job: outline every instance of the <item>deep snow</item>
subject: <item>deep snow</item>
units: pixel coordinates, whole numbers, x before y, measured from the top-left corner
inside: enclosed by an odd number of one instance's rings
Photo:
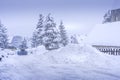
[[[115,56],[104,54],[99,52],[95,49],[88,45],[82,45],[82,46],[78,44],[71,44],[67,46],[59,49],[58,50],[50,51],[45,50],[44,47],[40,47],[32,49],[28,49],[29,55],[25,56],[18,56],[15,51],[8,51],[10,50],[1,51],[2,54],[12,54],[7,57],[9,58],[4,58],[0,64],[0,80],[119,80],[120,78],[120,61],[120,56]],[[15,55],[12,55],[13,54]]]
[[[120,30],[119,32],[120,28],[119,25],[120,27],[120,22],[119,21],[117,22],[102,24],[97,24],[89,34],[87,38],[86,37],[86,42],[92,45],[100,45],[115,46],[119,46],[120,44],[120,39],[119,34]]]

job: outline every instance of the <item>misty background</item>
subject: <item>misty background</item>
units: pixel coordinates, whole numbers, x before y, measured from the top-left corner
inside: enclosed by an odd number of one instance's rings
[[[39,14],[48,15],[46,14],[51,13],[54,18],[55,22],[58,24],[57,27],[62,19],[62,21],[63,21],[69,35],[70,34],[86,34],[90,32],[93,27],[97,24],[98,24],[102,23],[104,14],[110,9],[117,8],[119,8],[119,5],[120,1],[118,0],[0,0],[0,19],[3,25],[7,27],[9,36],[20,35],[20,36],[31,37],[31,36],[33,32],[36,27],[39,18]]]

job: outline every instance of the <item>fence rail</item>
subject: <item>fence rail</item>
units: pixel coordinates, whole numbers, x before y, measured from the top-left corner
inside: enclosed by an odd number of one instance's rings
[[[97,45],[93,45],[93,47],[94,47],[101,52],[106,53],[104,54],[115,55],[120,55],[120,46],[109,46]]]

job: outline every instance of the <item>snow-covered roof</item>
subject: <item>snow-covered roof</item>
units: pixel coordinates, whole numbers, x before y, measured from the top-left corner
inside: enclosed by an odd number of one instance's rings
[[[120,46],[120,22],[111,22],[113,23],[100,24],[95,26],[88,36],[87,41],[89,43],[93,45],[100,45],[115,46]]]

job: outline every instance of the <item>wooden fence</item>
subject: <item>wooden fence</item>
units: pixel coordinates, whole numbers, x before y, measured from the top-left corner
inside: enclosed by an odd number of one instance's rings
[[[115,55],[120,55],[120,46],[109,46],[97,45],[93,45],[93,47],[94,47],[101,52],[106,53],[104,54]]]

